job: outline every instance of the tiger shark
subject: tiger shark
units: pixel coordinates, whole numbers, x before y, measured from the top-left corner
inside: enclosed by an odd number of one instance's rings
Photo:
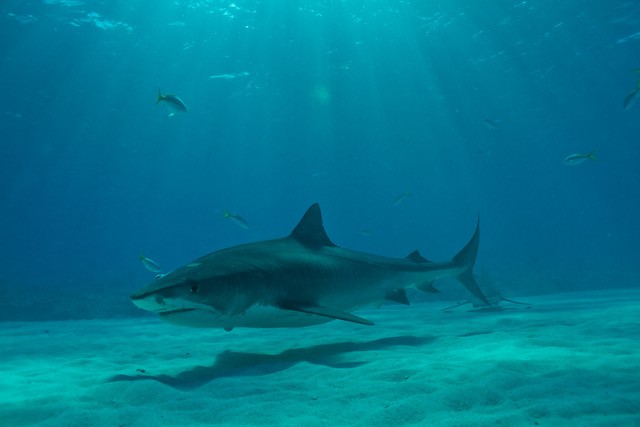
[[[409,305],[406,288],[415,288],[427,292],[439,292],[432,284],[441,277],[452,276],[458,279],[475,298],[491,305],[474,279],[472,272],[479,244],[479,222],[472,237],[460,252],[447,262],[430,262],[416,250],[404,258],[389,258],[339,247],[330,240],[324,228],[319,203],[311,205],[293,231],[284,238],[250,243],[223,249],[201,257],[155,280],[131,296],[132,302],[140,308],[158,314],[163,321],[184,326],[210,328],[223,328],[228,331],[236,327],[262,328],[299,327],[325,323],[336,319],[366,325],[374,325],[372,321],[351,313],[357,309],[387,301]]]

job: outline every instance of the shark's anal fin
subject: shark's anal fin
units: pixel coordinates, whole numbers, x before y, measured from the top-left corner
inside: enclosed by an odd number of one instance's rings
[[[417,286],[418,289],[424,292],[431,293],[441,293],[439,292],[441,291],[434,287],[433,283],[435,283],[432,281],[428,281],[422,283]]]
[[[410,305],[406,292],[404,288],[400,288],[390,292],[386,295],[386,299],[392,301],[402,304],[406,305]]]
[[[349,313],[320,306],[301,305],[291,304],[281,304],[280,309],[289,310],[312,314],[345,321],[367,325],[374,325],[374,323],[368,320]]]

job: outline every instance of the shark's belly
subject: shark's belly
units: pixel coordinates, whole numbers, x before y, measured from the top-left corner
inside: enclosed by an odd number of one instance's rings
[[[413,281],[413,275],[406,273],[373,268],[367,269],[363,268],[358,270],[353,270],[330,277],[316,284],[317,288],[306,292],[310,294],[309,300],[315,302],[317,305],[349,312],[363,308],[368,308],[379,305],[386,300],[394,290],[407,288]]]
[[[166,322],[182,326],[206,328],[223,328],[228,329],[237,327],[258,328],[302,327],[320,324],[328,322],[335,319],[315,315],[288,310],[283,310],[270,306],[253,306],[241,314],[229,315],[206,310],[192,310],[176,312],[161,315],[161,319]]]
[[[236,294],[242,296],[242,304],[237,304],[238,311],[231,309],[219,311],[212,307],[208,309],[206,304],[190,309],[178,310],[161,313],[161,319],[170,323],[191,327],[232,329],[237,327],[258,328],[301,327],[325,323],[339,318],[345,320],[339,313],[351,313],[361,308],[368,308],[382,303],[395,290],[406,287],[415,277],[416,273],[399,271],[390,268],[373,266],[369,264],[330,260],[332,262],[316,263],[308,263],[302,268],[293,269],[285,273],[273,274],[267,281],[247,284]]]

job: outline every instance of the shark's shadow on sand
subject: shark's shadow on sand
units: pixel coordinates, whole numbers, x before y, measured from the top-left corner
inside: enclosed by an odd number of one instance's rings
[[[436,338],[432,336],[419,337],[408,335],[407,336],[391,337],[363,342],[344,342],[318,345],[309,347],[289,349],[277,354],[245,353],[226,350],[218,355],[211,366],[196,366],[175,375],[162,374],[158,375],[151,375],[144,373],[133,375],[116,375],[110,378],[107,382],[150,380],[154,380],[177,389],[186,390],[197,388],[221,377],[245,376],[261,376],[283,371],[299,363],[304,362],[335,368],[352,368],[364,365],[367,361],[347,362],[341,360],[341,356],[347,353],[379,350],[396,346],[411,346],[418,347],[433,342]]]

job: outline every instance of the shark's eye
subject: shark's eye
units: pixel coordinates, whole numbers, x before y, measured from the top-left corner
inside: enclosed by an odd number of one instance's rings
[[[198,292],[199,288],[197,285],[192,285],[191,287],[191,291],[194,295],[195,294]]]

